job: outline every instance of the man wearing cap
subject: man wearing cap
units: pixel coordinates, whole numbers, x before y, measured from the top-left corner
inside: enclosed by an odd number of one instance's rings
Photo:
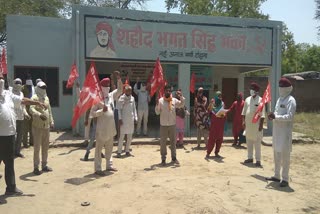
[[[105,58],[113,58],[117,57],[114,46],[112,42],[112,34],[113,32],[112,27],[109,23],[105,22],[99,22],[96,26],[96,33],[98,45],[91,51],[90,56],[90,57]]]
[[[16,116],[16,131],[15,150],[15,156],[23,158],[24,156],[21,152],[22,137],[23,131],[24,120],[25,118],[29,121],[30,117],[26,110],[26,108],[24,104],[20,104],[22,105],[15,105],[14,108]],[[22,81],[20,78],[16,78],[13,82],[12,93],[16,95],[21,97],[22,100],[24,97],[23,93],[21,92],[22,86]]]
[[[23,130],[22,141],[25,148],[26,148],[33,145],[32,125],[32,117],[28,118],[25,118],[23,126]],[[31,77],[28,77],[26,80],[25,85],[23,86],[21,91],[23,92],[24,97],[29,98],[30,98],[34,95],[35,91]],[[30,114],[29,110],[30,108],[31,107],[27,105],[26,108],[27,112]]]
[[[125,88],[125,92],[124,94],[120,96],[118,104],[119,104],[118,109],[119,116],[120,134],[118,145],[117,157],[120,158],[121,156],[124,137],[126,134],[127,140],[126,146],[125,148],[126,156],[130,156],[130,147],[132,139],[132,135],[134,131],[134,122],[138,121],[137,120],[137,115],[135,101],[134,97],[132,95],[132,89],[130,85],[126,85]]]
[[[32,100],[38,101],[46,105],[48,107],[45,109],[34,106],[30,106],[30,112],[33,118],[32,125],[32,131],[34,139],[34,158],[33,156],[34,169],[33,173],[36,175],[39,175],[43,172],[49,172],[53,169],[47,165],[48,153],[49,146],[50,128],[54,128],[54,122],[51,109],[49,98],[47,97],[46,90],[47,86],[44,82],[40,81],[37,86],[36,94],[32,98]],[[42,168],[42,172],[39,170],[40,158],[40,148],[42,155],[42,160],[41,164]]]
[[[263,135],[263,124],[265,116],[265,106],[261,113],[259,122],[253,124],[252,120],[259,104],[262,98],[258,95],[259,93],[260,87],[256,82],[252,82],[250,86],[250,96],[246,98],[242,112],[243,120],[243,126],[245,130],[246,139],[247,143],[247,158],[244,162],[245,164],[249,163],[253,163],[253,149],[255,149],[256,166],[261,168],[261,143]]]
[[[105,156],[107,164],[106,169],[108,171],[117,171],[117,169],[113,167],[112,162],[112,157],[113,139],[116,134],[116,130],[114,118],[114,100],[122,94],[123,86],[121,79],[120,73],[120,71],[113,72],[117,79],[117,89],[110,92],[110,78],[105,78],[100,81],[100,83],[104,99],[104,101],[97,104],[91,108],[90,117],[93,118],[97,117],[96,136],[95,163],[94,162],[95,174],[102,176],[106,175],[104,171],[102,171],[101,162],[101,152],[103,147],[105,147]]]
[[[39,105],[39,107],[44,108],[44,105],[36,101],[31,100],[27,98],[22,98],[21,96],[13,94],[10,90],[4,90],[5,80],[0,72],[0,163],[3,161],[5,165],[5,169],[6,195],[20,195],[24,193],[16,187],[15,179],[14,162],[14,157],[15,153],[14,149],[15,145],[16,125],[16,115],[13,108],[22,104],[29,105]]]
[[[274,113],[269,113],[268,118],[273,121],[273,139],[274,161],[275,166],[274,169],[274,176],[266,179],[269,180],[279,182],[281,181],[280,187],[285,187],[289,185],[289,176],[290,158],[290,154],[292,150],[292,135],[293,123],[294,115],[296,111],[296,101],[294,97],[290,95],[293,88],[291,82],[285,78],[281,78],[279,82],[279,97],[276,104]],[[282,179],[281,179],[280,172],[282,168]]]
[[[149,108],[148,110],[150,99],[149,93],[146,89],[146,84],[142,82],[140,86],[140,89],[138,89],[138,83],[140,79],[139,77],[137,80],[137,82],[134,86],[134,93],[137,94],[138,98],[138,117],[137,130],[136,128],[137,135],[140,135],[141,131],[141,124],[143,119],[143,135],[146,136],[147,136],[147,130],[148,116]]]

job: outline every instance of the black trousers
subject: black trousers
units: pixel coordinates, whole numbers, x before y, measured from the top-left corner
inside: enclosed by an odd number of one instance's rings
[[[0,136],[0,164],[2,161],[5,165],[5,177],[6,187],[7,185],[6,191],[13,191],[16,187],[15,178],[14,165],[15,139],[15,135],[10,135],[12,136]]]

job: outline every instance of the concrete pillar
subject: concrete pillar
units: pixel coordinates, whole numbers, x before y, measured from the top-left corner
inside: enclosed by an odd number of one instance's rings
[[[191,68],[190,64],[179,64],[178,67],[178,88],[182,90],[183,95],[185,98],[185,105],[190,112],[190,79],[191,77],[190,66]],[[185,122],[185,129],[188,137],[189,135],[190,137],[190,117],[186,117]]]
[[[270,73],[269,71],[269,83],[270,81],[272,99],[271,104],[271,109],[268,109],[268,111],[274,111],[274,108],[277,100],[279,96],[278,87],[278,81],[280,80],[281,76],[281,38],[282,26],[278,25],[274,30],[275,33],[273,43],[273,53],[272,58],[273,56],[272,63],[273,61],[272,66]],[[269,135],[273,134],[272,133],[272,122],[268,120],[268,129],[266,134]]]

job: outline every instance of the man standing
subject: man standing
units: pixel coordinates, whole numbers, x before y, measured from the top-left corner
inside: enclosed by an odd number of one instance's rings
[[[244,105],[243,97],[242,93],[238,93],[237,98],[237,100],[233,102],[233,103],[228,111],[229,112],[234,110],[233,121],[233,132],[234,142],[232,145],[232,146],[236,146],[236,145],[240,146],[241,144],[240,140],[238,143],[238,139],[240,134],[243,130],[243,125],[242,127],[243,122],[242,119],[242,115],[241,115]]]
[[[24,147],[27,148],[30,146],[28,145],[32,146],[33,144],[32,125],[32,118],[24,120],[23,131],[22,139]],[[24,97],[29,98],[30,98],[34,95],[35,91],[31,77],[28,77],[28,79],[26,79],[26,83],[25,84],[22,88],[22,90]],[[29,110],[30,106],[27,105],[26,108],[27,112],[30,114]],[[28,137],[29,135],[29,139]]]
[[[150,100],[149,92],[146,89],[146,84],[142,82],[139,90],[138,87],[139,78],[138,77],[137,82],[134,86],[134,93],[137,94],[138,98],[138,119],[137,130],[137,135],[140,135],[142,119],[143,119],[143,135],[146,136],[147,136],[147,132],[148,114],[148,108]]]
[[[24,156],[21,152],[22,137],[23,131],[24,119],[30,120],[30,117],[26,110],[26,109],[25,105],[21,104],[22,105],[15,105],[14,108],[16,116],[16,131],[15,150],[15,156],[23,158]],[[22,86],[22,82],[20,78],[16,78],[13,82],[12,93],[16,95],[21,97],[22,100],[24,97],[22,91],[21,93]]]
[[[132,94],[132,89],[130,85],[126,85],[125,88],[125,92],[126,93],[121,96],[120,96],[118,104],[119,104],[119,109],[118,113],[119,113],[120,135],[118,143],[118,148],[117,157],[120,158],[121,156],[124,137],[126,134],[127,136],[127,141],[125,150],[126,154],[126,156],[130,156],[130,147],[134,130],[134,122],[137,121],[137,117],[135,101],[134,97],[130,94]]]
[[[256,166],[261,168],[261,143],[263,135],[263,124],[265,116],[265,107],[263,107],[263,109],[261,113],[259,122],[257,123],[253,123],[252,120],[259,104],[260,103],[262,98],[258,95],[259,93],[260,87],[257,83],[253,82],[252,82],[250,86],[250,96],[245,100],[244,107],[242,112],[243,120],[243,126],[245,130],[247,143],[247,149],[248,159],[245,160],[244,163],[253,163],[253,149],[255,149]]]
[[[117,79],[117,87],[114,91],[110,92],[110,78],[105,78],[100,81],[100,83],[104,99],[104,102],[99,103],[91,108],[90,117],[92,118],[97,117],[96,138],[95,161],[94,165],[95,167],[95,174],[102,176],[104,176],[106,172],[102,171],[101,162],[101,152],[103,147],[105,147],[105,156],[107,164],[106,171],[117,171],[117,169],[112,166],[112,157],[113,139],[116,134],[116,130],[114,118],[114,100],[122,94],[122,90],[123,86],[120,75],[119,71],[114,72]]]
[[[166,144],[168,136],[170,140],[171,155],[172,161],[175,164],[180,164],[176,157],[176,108],[180,108],[184,106],[185,100],[181,92],[181,96],[180,100],[172,97],[171,90],[171,86],[167,85],[164,88],[164,97],[162,97],[157,101],[155,109],[156,114],[159,115],[160,113],[160,150],[162,162],[161,163],[163,166],[166,165],[166,161],[167,149]]]
[[[5,195],[20,195],[24,193],[16,187],[15,179],[14,164],[14,146],[16,131],[16,118],[14,110],[14,107],[22,104],[31,105],[38,105],[42,107],[45,106],[39,103],[26,98],[22,98],[18,96],[7,90],[4,90],[5,81],[4,80],[2,74],[0,74],[0,163],[3,161],[5,165],[5,174],[6,190]]]
[[[49,146],[50,128],[54,128],[54,124],[49,98],[47,97],[46,90],[47,86],[44,82],[40,81],[37,86],[36,94],[32,98],[32,100],[41,102],[47,106],[47,109],[40,108],[36,106],[30,106],[30,112],[33,118],[32,125],[32,131],[34,139],[34,156],[33,160],[34,164],[34,169],[33,173],[36,175],[40,175],[43,172],[48,172],[53,171],[51,167],[47,166],[48,152]],[[39,170],[40,158],[40,148],[42,155],[42,172]]]
[[[195,98],[194,103],[194,110],[195,124],[197,128],[197,140],[198,148],[200,148],[200,145],[202,136],[204,137],[204,141],[206,146],[207,146],[208,140],[209,125],[208,121],[210,120],[207,111],[207,106],[208,108],[207,101],[207,97],[203,95],[203,89],[201,86],[198,90],[197,95]]]
[[[296,111],[296,100],[290,94],[293,88],[291,82],[285,78],[281,78],[279,82],[279,94],[280,96],[276,104],[274,113],[269,113],[268,118],[273,121],[273,139],[274,161],[275,166],[274,169],[274,176],[266,179],[273,181],[280,182],[280,171],[282,167],[282,177],[280,187],[287,187],[289,184],[289,176],[290,158],[290,154],[292,150],[292,132],[294,115]]]

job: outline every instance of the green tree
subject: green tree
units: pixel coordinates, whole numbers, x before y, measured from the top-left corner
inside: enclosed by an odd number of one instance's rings
[[[320,0],[315,0],[316,4],[316,10],[315,19],[319,21],[320,23]],[[318,34],[320,37],[320,26],[318,26]]]
[[[238,1],[240,0],[165,0],[166,6],[168,13],[172,9],[178,8],[182,14],[206,15],[221,16],[235,17],[244,18],[253,18],[268,19],[269,16],[261,13],[260,8],[262,3],[267,0],[244,0]]]
[[[289,31],[289,30],[285,24],[283,24],[282,33],[282,52],[281,50],[282,56],[282,74],[297,72],[297,52],[295,43],[293,33]]]

